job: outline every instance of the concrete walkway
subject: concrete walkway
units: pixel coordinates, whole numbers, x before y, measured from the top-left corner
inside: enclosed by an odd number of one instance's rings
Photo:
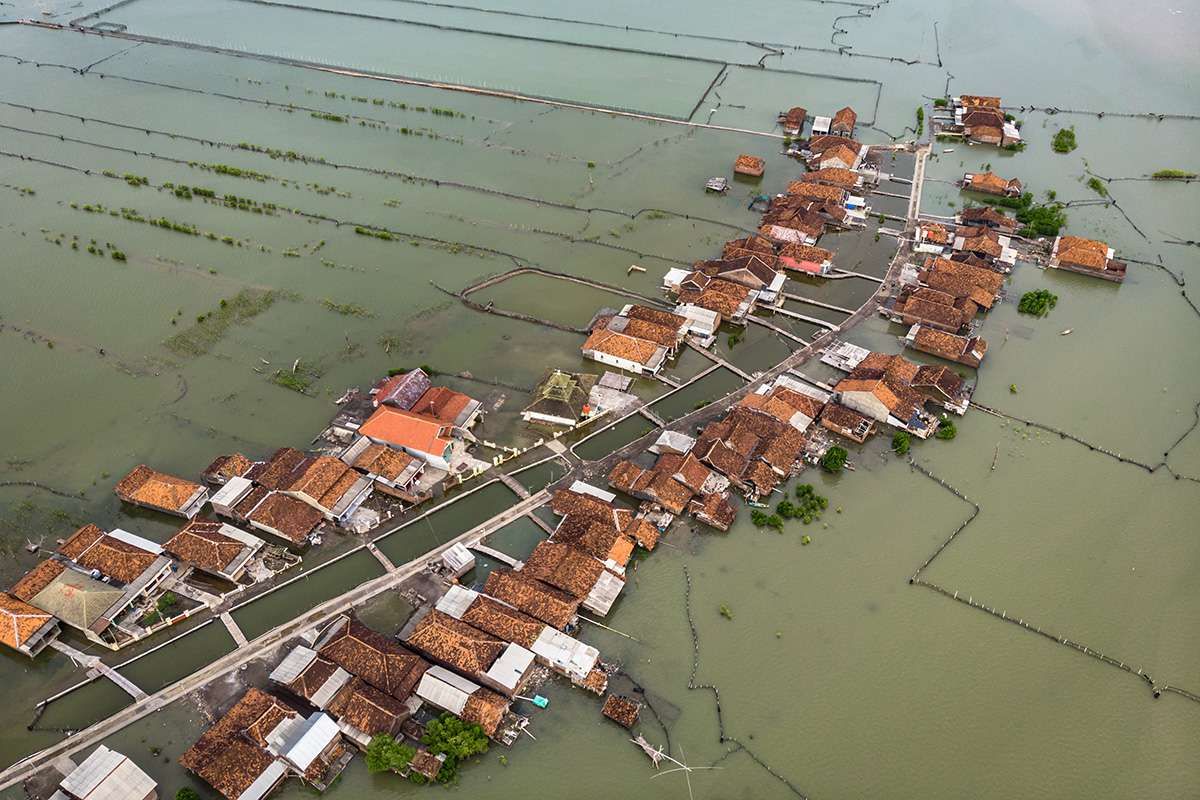
[[[366,548],[381,564],[387,572],[393,572],[397,569],[394,563],[372,542],[366,543]]]
[[[248,644],[248,640],[236,622],[228,612],[224,612],[219,615],[220,620],[221,620],[239,648],[244,647]]]
[[[143,690],[127,678],[114,670],[96,656],[88,655],[59,640],[50,641],[48,646],[65,654],[75,663],[87,667],[90,674],[101,675],[110,680],[137,701],[145,700],[148,696]]]
[[[706,348],[702,348],[695,345],[690,339],[685,341],[688,346],[699,354],[730,371],[747,381],[752,380],[751,376],[736,366]]]

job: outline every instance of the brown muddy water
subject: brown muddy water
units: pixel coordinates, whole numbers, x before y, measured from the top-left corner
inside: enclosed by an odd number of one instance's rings
[[[110,488],[136,462],[193,476],[217,453],[236,448],[260,457],[279,445],[304,446],[331,415],[333,398],[390,368],[422,364],[478,379],[448,381],[493,406],[481,430],[489,439],[527,445],[542,435],[519,422],[528,394],[481,380],[529,388],[548,367],[596,371],[578,357],[579,335],[469,311],[444,293],[526,264],[657,295],[664,270],[705,258],[758,222],[749,200],[783,190],[800,170],[770,138],[337,75],[204,47],[487,88],[766,132],[779,109],[799,104],[818,114],[853,104],[865,143],[912,135],[917,105],[949,91],[1003,95],[1030,145],[1020,154],[934,143],[921,211],[949,216],[965,202],[952,181],[987,166],[1070,203],[1068,232],[1105,239],[1132,263],[1121,287],[1019,265],[1007,295],[1049,287],[1060,299],[1048,319],[1023,317],[1006,301],[983,324],[991,346],[974,395],[978,403],[1064,431],[1141,463],[1170,465],[1151,473],[1044,430],[972,411],[954,439],[915,446],[916,460],[979,505],[980,513],[923,574],[924,579],[1148,672],[1157,681],[1200,692],[1199,436],[1193,433],[1200,384],[1197,248],[1198,184],[1146,180],[1157,169],[1198,170],[1196,10],[1153,0],[1131,25],[1125,5],[955,2],[768,2],[744,9],[715,2],[587,5],[525,0],[457,5],[398,0],[282,4],[139,0],[105,12],[102,4],[16,0],[0,16],[62,23],[84,14],[195,48],[0,24],[0,398],[4,451],[0,464],[0,578],[8,584],[36,561],[25,540],[53,542],[88,520],[164,541],[177,527],[162,516],[121,508]],[[695,798],[1200,797],[1200,706],[1171,692],[1156,700],[1139,678],[907,581],[973,507],[888,453],[884,437],[851,453],[857,469],[838,478],[804,473],[831,502],[820,522],[762,534],[743,516],[727,535],[679,524],[637,569],[608,623],[637,641],[590,627],[583,634],[646,692],[640,732],[690,764]],[[682,774],[658,776],[591,697],[553,682],[548,710],[528,708],[535,736],[463,770],[455,794],[493,797],[688,797]],[[50,705],[31,731],[35,703],[85,678],[62,656],[48,652],[34,661],[4,653],[0,762],[11,763],[129,704],[110,682],[92,682]],[[316,569],[355,543],[341,540],[306,558],[303,578],[233,614],[251,637],[381,572],[365,551]],[[192,697],[110,737],[158,779],[163,797],[194,781],[173,762],[206,725]],[[393,562],[411,559],[512,504],[514,492],[496,482],[379,541]],[[619,295],[525,275],[475,298],[578,327]],[[231,650],[233,640],[214,622],[120,669],[151,692]],[[642,380],[635,390],[671,418],[740,384],[722,368],[676,394]],[[746,372],[770,368],[799,345],[754,325],[739,344],[716,351]],[[895,246],[867,232],[826,238],[844,268],[882,276]],[[431,790],[368,774],[360,758],[327,797],[372,799]],[[875,289],[869,280],[790,281],[788,292],[854,309]],[[766,176],[715,198],[700,189],[744,151],[767,159]],[[651,427],[635,416],[578,444],[577,455],[598,459]],[[494,534],[492,544],[520,558],[542,538],[539,527],[523,519]],[[269,372],[298,358],[316,375],[309,397],[272,384]],[[412,609],[398,596],[383,596],[362,611],[380,629],[398,629]],[[264,214],[176,196],[165,182],[253,199]],[[872,318],[847,338],[895,353],[902,329]],[[242,319],[218,326],[195,321],[243,292],[259,299]],[[192,236],[123,219],[120,208],[197,227],[213,236]],[[555,459],[514,474],[531,491],[563,476]],[[1064,126],[1075,126],[1079,149],[1057,155],[1048,142]],[[671,374],[687,379],[712,363],[685,352]],[[788,309],[836,323],[844,314],[789,300]],[[772,323],[808,340],[820,327],[776,316]],[[356,225],[391,231],[390,241],[354,233]],[[1092,174],[1104,177],[1109,203],[1086,184]],[[879,197],[878,211],[903,214],[903,202]],[[6,484],[37,480],[63,495]],[[221,683],[211,694],[229,700],[238,686]]]

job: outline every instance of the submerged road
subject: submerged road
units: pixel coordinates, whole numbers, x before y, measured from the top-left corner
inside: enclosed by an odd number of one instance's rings
[[[263,634],[199,670],[82,731],[32,755],[0,773],[0,790],[23,781],[57,760],[95,746],[114,733],[264,655],[304,631],[326,623],[338,615],[400,585],[424,571],[427,565],[454,545],[480,539],[547,503],[552,495],[545,488],[416,559],[348,591]],[[738,389],[666,425],[660,425],[638,439],[599,460],[581,463],[555,483],[606,476],[616,462],[646,449],[664,430],[685,430],[723,415],[732,403],[813,358],[834,334],[846,332],[877,311],[879,298],[895,283],[907,254],[903,239],[884,277],[873,294],[843,322]],[[928,144],[918,149],[906,228],[910,232],[916,223]],[[423,518],[425,514],[401,523],[374,540],[382,539]],[[625,417],[591,435],[597,435],[622,421]]]

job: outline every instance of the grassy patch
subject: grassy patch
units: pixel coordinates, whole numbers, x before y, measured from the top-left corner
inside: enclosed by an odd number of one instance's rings
[[[1198,177],[1197,173],[1187,171],[1178,169],[1162,169],[1153,173],[1151,177],[1156,180],[1190,180]]]
[[[231,299],[223,300],[216,310],[200,315],[195,324],[166,340],[165,347],[180,356],[198,356],[207,353],[223,336],[230,327],[250,320],[269,309],[280,296],[280,292],[273,290],[244,289]]]
[[[271,381],[281,387],[303,394],[309,394],[310,387],[321,377],[321,372],[316,367],[308,365],[302,362],[298,362],[294,369],[281,369],[272,374]]]
[[[1058,130],[1052,140],[1052,147],[1055,152],[1060,153],[1068,153],[1077,148],[1076,135],[1073,126]]]
[[[355,316],[363,318],[369,318],[375,315],[362,305],[354,303],[338,303],[329,298],[322,298],[321,305],[326,309],[342,315]]]

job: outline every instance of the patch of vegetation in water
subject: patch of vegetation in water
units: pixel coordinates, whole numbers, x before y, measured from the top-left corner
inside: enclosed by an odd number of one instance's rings
[[[375,315],[365,307],[356,303],[338,303],[329,298],[324,298],[320,301],[322,306],[328,310],[338,314],[363,318],[369,318]]]
[[[1151,176],[1154,180],[1191,180],[1200,177],[1196,173],[1178,169],[1162,169],[1154,172]]]
[[[939,426],[935,434],[935,438],[946,441],[954,439],[957,434],[957,429],[955,423],[950,419],[948,415],[943,413],[940,418]]]
[[[1108,197],[1109,195],[1108,191],[1102,180],[1097,177],[1093,176],[1087,180],[1086,185],[1092,190],[1103,197]]]
[[[221,301],[216,310],[199,315],[195,324],[167,339],[164,345],[176,355],[193,357],[205,354],[220,340],[231,326],[249,321],[269,309],[282,295],[276,290],[248,289],[242,290],[231,299]]]
[[[1057,131],[1052,140],[1052,149],[1058,153],[1069,153],[1078,147],[1074,128],[1071,126]]]
[[[1041,317],[1045,316],[1057,305],[1058,296],[1045,288],[1024,292],[1019,302],[1018,309],[1019,313]]]

